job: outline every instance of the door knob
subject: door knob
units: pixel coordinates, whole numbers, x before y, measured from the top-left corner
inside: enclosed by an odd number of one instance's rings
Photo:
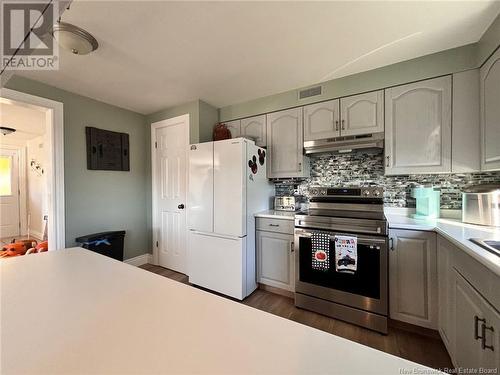
[[[184,209],[185,208],[184,204],[179,204],[178,207],[178,209]]]

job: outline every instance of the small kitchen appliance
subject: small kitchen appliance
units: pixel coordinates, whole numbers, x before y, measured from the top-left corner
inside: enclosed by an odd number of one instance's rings
[[[309,210],[295,215],[295,263],[296,267],[295,302],[296,306],[356,324],[386,334],[388,317],[388,227],[383,208],[383,189],[379,187],[357,187],[335,188],[320,187],[310,189]]]
[[[411,196],[416,199],[416,212],[412,217],[419,219],[432,219],[439,218],[440,214],[440,191],[435,189],[431,187],[417,187],[412,189]]]
[[[500,184],[482,184],[480,185],[474,185],[463,190],[462,197],[462,202],[463,206],[462,211],[462,221],[466,223],[500,227]]]
[[[293,196],[275,196],[274,201],[274,210],[279,211],[289,211],[293,212],[299,209],[299,207],[301,199],[299,197]]]

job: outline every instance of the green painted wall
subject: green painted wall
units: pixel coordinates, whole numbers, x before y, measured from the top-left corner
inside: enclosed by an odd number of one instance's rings
[[[476,68],[482,65],[487,58],[497,49],[500,43],[500,14],[484,33],[479,42],[443,51],[364,72],[328,81],[322,82],[323,92],[321,96],[302,100],[297,99],[300,88],[220,108],[219,113],[219,121],[225,121],[257,115],[341,97],[384,88],[430,78]]]
[[[190,114],[190,143],[197,143],[199,138],[199,99],[191,102],[168,108],[159,111],[154,113],[147,116],[147,120],[148,124],[186,114]]]
[[[220,121],[227,121],[304,105],[331,99],[379,89],[438,76],[470,69],[476,66],[476,44],[468,45],[405,61],[364,72],[320,83],[323,87],[322,95],[300,100],[298,98],[298,89],[285,92],[241,103],[220,108],[219,113]]]
[[[478,43],[477,58],[477,65],[479,66],[483,64],[494,52],[499,46],[500,40],[500,14],[499,14],[483,35]]]
[[[190,114],[190,144],[211,141],[213,127],[218,121],[218,109],[203,101],[199,100],[164,109],[147,116],[147,122],[152,123],[186,114]]]
[[[64,103],[64,137],[66,244],[72,247],[75,238],[81,235],[110,230],[126,230],[125,245],[125,259],[149,252],[151,247],[150,236],[150,228],[147,224],[147,193],[150,189],[150,180],[147,173],[150,161],[145,150],[150,149],[147,143],[149,130],[145,116],[21,77],[13,76],[7,83],[6,87],[15,90],[58,101]],[[130,172],[87,170],[86,153],[85,126],[94,126],[99,128],[128,133],[130,142]]]

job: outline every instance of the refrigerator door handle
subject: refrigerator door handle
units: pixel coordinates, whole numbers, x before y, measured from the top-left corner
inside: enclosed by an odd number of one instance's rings
[[[208,236],[226,239],[233,240],[237,241],[238,240],[245,237],[247,236],[238,237],[219,234],[211,232],[206,232],[194,230],[189,230],[193,233],[200,235]]]

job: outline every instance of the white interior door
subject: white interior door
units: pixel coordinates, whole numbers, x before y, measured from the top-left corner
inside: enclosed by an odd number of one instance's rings
[[[0,152],[0,238],[16,236],[20,234],[19,193],[19,176],[18,153],[14,150],[6,150],[2,149]]]
[[[153,211],[155,246],[158,264],[162,266],[182,273],[186,273],[186,215],[185,211],[187,188],[187,167],[186,158],[188,143],[189,116],[181,116],[153,124],[153,139],[154,143],[153,154]]]

